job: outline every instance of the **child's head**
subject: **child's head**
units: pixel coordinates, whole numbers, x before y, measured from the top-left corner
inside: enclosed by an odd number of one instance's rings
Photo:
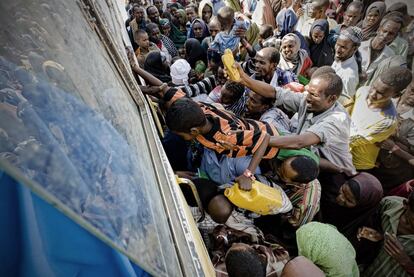
[[[227,6],[220,8],[218,12],[217,17],[219,21],[221,26],[221,30],[230,30],[233,24],[235,13],[233,9]]]
[[[273,35],[273,29],[272,25],[266,24],[264,25],[262,25],[259,30],[259,36],[258,41],[261,46],[262,46],[263,41],[269,38]]]
[[[244,86],[239,83],[228,80],[221,89],[221,94],[220,101],[222,104],[229,105],[233,104],[239,100],[242,96],[245,90]]]
[[[194,4],[190,4],[186,6],[185,10],[187,18],[187,19],[191,24],[196,17],[197,19],[196,6]]]
[[[234,243],[231,248],[227,252],[225,258],[226,269],[229,277],[248,277],[253,276],[262,277],[266,276],[266,258],[262,257],[250,246],[246,244],[242,243]]]
[[[149,37],[146,31],[142,30],[143,29],[138,29],[135,33],[134,35],[135,41],[140,48],[144,49],[148,49],[150,44]]]
[[[197,103],[190,99],[186,98],[182,98],[174,102],[167,111],[166,118],[166,124],[169,129],[174,133],[180,136],[185,140],[193,140],[201,133],[201,129],[206,125],[207,121],[206,117],[202,109]],[[176,88],[172,88],[169,90],[177,90]],[[170,91],[166,92],[170,94]]]
[[[224,72],[224,67],[225,66],[221,65],[218,67],[217,74],[217,81],[218,85],[223,85],[225,84],[227,80],[226,76]]]
[[[185,59],[186,57],[186,51],[185,47],[181,47],[178,49],[178,53],[181,58]]]
[[[215,37],[221,29],[221,26],[219,21],[217,17],[215,16],[213,16],[210,21],[208,25],[209,30],[210,34],[214,40]]]
[[[224,195],[220,194],[212,198],[209,203],[207,207],[207,211],[211,218],[217,223],[222,224],[226,223],[226,222],[230,216],[233,210],[233,205]]]
[[[316,179],[319,173],[319,167],[317,163],[312,158],[302,155],[286,158],[280,165],[277,169],[277,172],[281,180],[287,183],[293,183],[304,184],[308,183],[313,180]]]

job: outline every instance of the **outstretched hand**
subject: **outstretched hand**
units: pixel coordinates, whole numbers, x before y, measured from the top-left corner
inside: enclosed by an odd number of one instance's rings
[[[233,82],[237,82],[242,84],[245,85],[245,81],[248,76],[243,70],[241,66],[238,62],[235,62],[232,67],[235,69],[237,69],[240,75],[240,79],[236,80],[232,80]],[[224,74],[226,78],[230,80],[229,74],[227,72],[226,68],[224,68]]]

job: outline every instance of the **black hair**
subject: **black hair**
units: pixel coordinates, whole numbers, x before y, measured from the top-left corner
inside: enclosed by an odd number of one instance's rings
[[[280,56],[279,51],[276,50],[276,48],[273,49],[276,51],[272,51],[270,57],[270,62],[273,63],[278,64],[280,60]]]
[[[328,65],[324,65],[326,66],[322,66],[318,68],[312,73],[311,78],[316,77],[319,75],[320,75],[328,73],[335,73],[334,69],[330,66]]]
[[[240,83],[229,80],[224,84],[224,85],[226,89],[230,91],[234,94],[234,98],[238,100],[243,94],[245,90],[245,87],[241,84]]]
[[[156,6],[152,5],[151,5],[147,7],[146,10],[147,16],[149,13],[148,12],[150,8],[155,8],[158,12],[158,8]]]
[[[258,277],[266,277],[266,267],[263,263],[258,254],[253,248],[250,247],[242,250],[232,249],[230,248],[226,255],[225,259],[226,269],[229,277],[249,277],[253,276]]]
[[[317,163],[312,159],[311,158],[306,156],[301,155],[293,158],[290,164],[292,168],[297,174],[293,179],[292,181],[305,184],[308,183],[313,180],[316,179],[319,173],[319,167]]]
[[[334,73],[323,73],[314,77],[312,74],[312,78],[316,78],[324,80],[328,85],[324,92],[325,96],[327,96],[334,95],[338,97],[341,95],[343,87],[342,79],[336,74]]]
[[[261,29],[264,30],[263,35],[263,39],[266,39],[272,36],[273,34],[273,26],[269,24],[265,24],[263,25],[262,25]]]
[[[156,28],[159,28],[157,24],[151,22],[151,23],[146,24],[146,31],[148,34],[152,33],[150,32]]]
[[[379,78],[383,83],[391,87],[397,92],[399,92],[405,89],[411,82],[413,77],[411,72],[409,69],[402,67],[390,67],[380,74]]]
[[[347,10],[351,7],[353,7],[361,11],[362,14],[363,10],[363,7],[364,9],[363,3],[359,1],[352,1],[348,6],[346,10]]]
[[[348,180],[347,179],[347,183],[354,196],[357,202],[358,201],[360,200],[360,187],[359,183],[352,179]]]
[[[138,36],[141,35],[147,34],[147,32],[145,30],[141,29],[137,29],[134,33],[134,38],[137,39],[138,39]]]
[[[206,124],[206,117],[203,111],[199,105],[194,101],[188,98],[181,98],[173,103],[167,111],[166,118],[166,124],[168,128],[172,131],[182,132],[189,133],[192,127],[200,127]]]
[[[384,16],[380,23],[379,27],[383,27],[387,22],[391,21],[400,25],[400,29],[402,28],[404,20],[403,17],[402,13],[394,11],[393,11]]]
[[[257,96],[259,96],[258,98],[261,104],[264,105],[271,107],[274,105],[275,99],[276,98],[265,97],[261,95],[254,92]]]

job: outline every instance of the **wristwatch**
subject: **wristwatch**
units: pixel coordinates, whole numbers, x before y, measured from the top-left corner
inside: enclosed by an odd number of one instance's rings
[[[244,176],[249,178],[254,181],[256,179],[253,173],[248,169],[246,169],[243,174]]]

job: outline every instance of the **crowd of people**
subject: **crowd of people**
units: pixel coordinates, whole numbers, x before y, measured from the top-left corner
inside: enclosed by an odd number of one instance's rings
[[[161,0],[141,1],[127,3],[129,17],[125,24],[133,49],[127,49],[132,69],[143,93],[159,105],[159,114],[165,124],[162,144],[176,175],[193,180],[201,205],[183,186],[183,191],[207,247],[218,276],[414,276],[414,143],[414,83],[413,74],[414,36],[414,17],[408,14],[407,4],[400,2],[387,6],[383,1],[315,0],[181,0],[166,2]],[[279,190],[283,207],[269,215],[261,215],[235,205],[224,194],[224,189],[235,185],[244,191],[250,191],[255,180]],[[224,66],[221,58],[228,48],[236,61],[231,67]],[[231,70],[237,70],[241,78],[228,78]]]

